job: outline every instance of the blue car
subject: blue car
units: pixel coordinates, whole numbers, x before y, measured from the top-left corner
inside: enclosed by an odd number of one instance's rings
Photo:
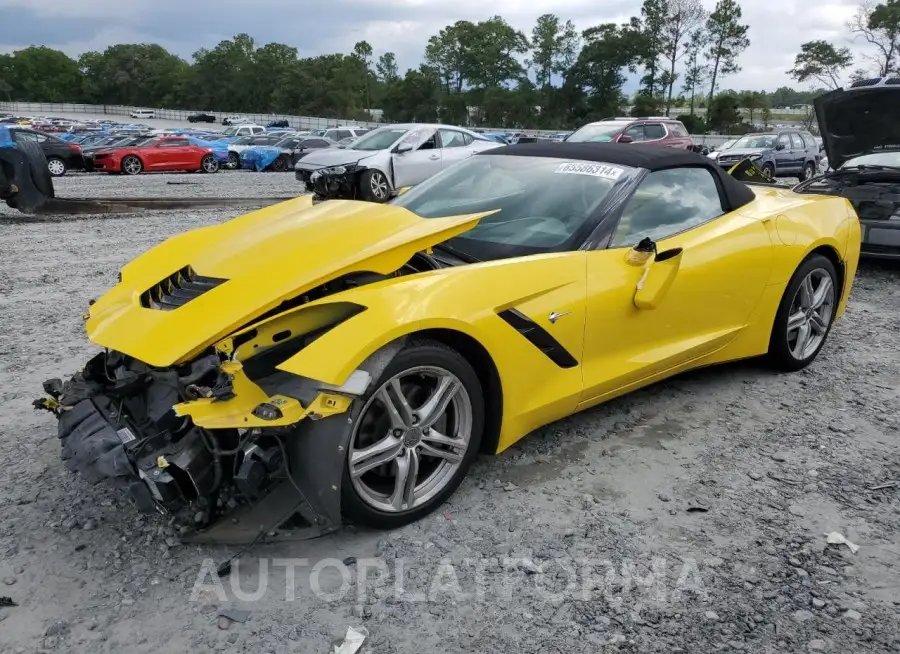
[[[747,134],[736,141],[732,147],[722,152],[717,158],[718,163],[725,168],[730,168],[742,160],[753,155],[760,155],[755,163],[773,178],[780,177],[798,177],[802,182],[816,175],[821,157],[820,148],[812,134],[799,130],[784,130],[779,132],[767,133]]]
[[[228,143],[220,140],[207,140],[193,136],[188,136],[188,140],[190,144],[212,150],[214,155],[221,166],[229,163]]]

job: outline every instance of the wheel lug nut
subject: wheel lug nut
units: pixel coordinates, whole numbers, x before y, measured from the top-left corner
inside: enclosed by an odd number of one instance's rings
[[[401,429],[394,429],[393,431],[393,435],[396,437],[398,437],[402,436],[403,432]]]

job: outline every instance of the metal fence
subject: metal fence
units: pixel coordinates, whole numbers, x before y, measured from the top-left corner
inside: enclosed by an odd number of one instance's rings
[[[0,111],[10,112],[16,115],[69,118],[79,115],[85,118],[99,118],[105,116],[118,116],[129,117],[131,113],[138,109],[151,110],[155,115],[154,119],[134,119],[135,121],[149,124],[153,121],[186,121],[189,115],[201,113],[211,113],[220,125],[223,118],[238,115],[247,119],[251,122],[264,125],[276,120],[287,120],[290,127],[304,130],[323,129],[344,125],[375,127],[385,124],[373,121],[360,121],[331,118],[298,116],[278,114],[244,114],[166,109],[112,105],[100,105],[60,103],[0,102]],[[697,145],[717,146],[736,137],[725,135],[691,135]],[[531,135],[547,135],[557,133],[562,130],[521,130]],[[508,132],[509,128],[483,128],[487,131]]]

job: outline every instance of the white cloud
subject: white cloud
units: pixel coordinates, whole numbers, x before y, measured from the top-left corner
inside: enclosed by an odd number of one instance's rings
[[[289,0],[193,0],[190,4],[175,0],[0,0],[0,13],[18,18],[0,23],[0,52],[30,45],[49,45],[74,55],[120,42],[155,42],[187,58],[200,47],[209,47],[237,32],[249,32],[258,42],[281,41],[297,47],[303,56],[334,52],[349,52],[356,40],[368,40],[377,54],[394,51],[402,68],[418,66],[429,37],[456,20],[478,21],[499,14],[528,35],[538,16],[549,12],[574,21],[580,31],[601,22],[620,22],[640,12],[640,0],[613,0],[598,4],[595,0],[426,0],[330,0],[310,12],[309,3]],[[741,71],[722,80],[722,88],[767,89],[795,85],[786,75],[802,42],[822,38],[841,46],[852,44],[844,25],[854,12],[860,0],[828,0],[822,5],[804,0],[779,0],[775,2],[743,2],[744,21],[749,25],[750,48],[740,57]],[[710,10],[716,0],[701,0]]]

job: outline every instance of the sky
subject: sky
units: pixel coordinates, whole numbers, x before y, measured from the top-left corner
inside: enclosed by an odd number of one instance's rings
[[[640,11],[641,0],[492,0],[309,0],[69,0],[0,0],[0,52],[9,52],[33,45],[48,45],[72,56],[118,43],[157,43],[187,59],[200,47],[211,47],[241,31],[250,34],[259,45],[273,41],[297,47],[302,57],[335,52],[349,53],[356,41],[367,40],[377,56],[389,50],[395,53],[402,71],[421,63],[427,39],[445,26],[459,20],[480,21],[499,13],[513,26],[529,35],[538,15],[551,12],[574,22],[579,31],[604,22],[623,22]],[[802,42],[821,38],[862,53],[862,46],[852,43],[844,24],[854,13],[861,0],[742,0],[744,22],[749,25],[750,48],[740,57],[741,71],[723,80],[721,88],[772,90],[781,86],[796,87],[786,74]],[[701,0],[710,10],[716,0]]]

